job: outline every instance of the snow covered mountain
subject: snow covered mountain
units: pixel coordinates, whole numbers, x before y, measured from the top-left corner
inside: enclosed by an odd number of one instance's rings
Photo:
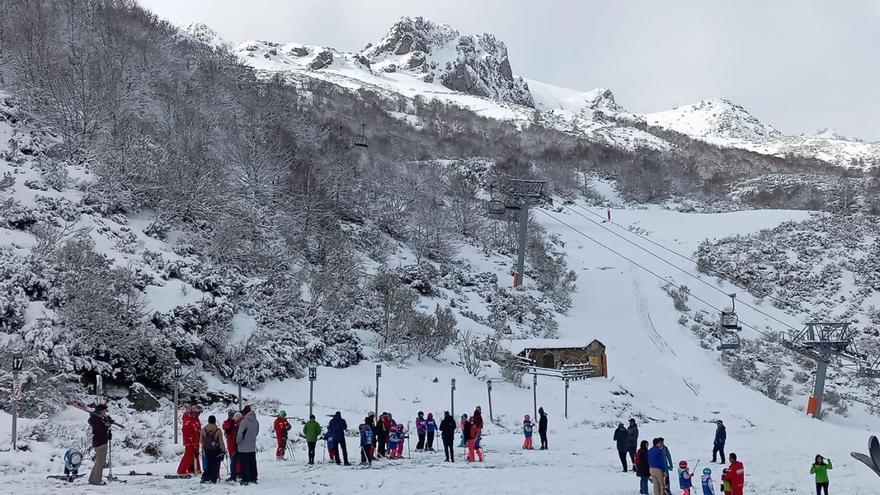
[[[670,110],[647,114],[643,116],[649,124],[668,129],[723,147],[739,148],[763,154],[782,157],[800,157],[816,159],[835,165],[865,170],[880,165],[880,144],[865,142],[849,138],[832,130],[823,130],[811,135],[787,136],[769,124],[762,122],[741,106],[724,99],[707,99],[694,104],[681,106]]]

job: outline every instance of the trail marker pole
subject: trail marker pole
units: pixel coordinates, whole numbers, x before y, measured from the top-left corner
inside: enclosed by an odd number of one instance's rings
[[[565,393],[564,414],[565,418],[568,419],[568,398],[569,382],[569,378],[564,378]]]
[[[537,382],[538,384],[537,375],[537,370],[535,370],[533,374],[533,399],[534,415],[533,417],[537,418]]]
[[[488,402],[490,421],[490,422],[494,422],[493,416],[492,401],[492,382],[491,380],[487,380]]]
[[[179,411],[179,381],[182,375],[182,369],[180,363],[176,363],[173,369],[174,385],[174,408],[173,435],[174,445],[178,444],[178,433]]]
[[[309,367],[309,380],[310,384],[309,401],[309,416],[313,415],[313,407],[314,403],[313,398],[313,393],[314,383],[317,377],[317,372],[316,367]]]
[[[375,411],[374,409],[375,418],[378,418],[379,414],[378,412],[379,408],[379,383],[382,372],[382,368],[381,364],[376,364],[376,379],[375,402]]]
[[[456,389],[456,379],[454,378],[452,379],[451,380],[451,411],[454,418],[454,393]]]
[[[12,357],[12,372],[13,376],[11,402],[12,415],[11,436],[11,443],[13,452],[17,451],[17,417],[18,413],[17,408],[17,402],[21,399],[22,391],[18,381],[18,375],[23,367],[23,355],[20,353],[14,353]]]

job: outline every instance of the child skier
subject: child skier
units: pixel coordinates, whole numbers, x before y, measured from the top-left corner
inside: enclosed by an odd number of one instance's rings
[[[679,484],[682,491],[682,495],[691,495],[692,481],[693,474],[689,470],[687,461],[683,460],[679,464],[678,474],[679,476]]]
[[[462,414],[460,420],[460,424],[461,434],[459,447],[465,447],[467,439],[466,437],[470,430],[466,430],[466,426],[468,421],[468,417],[467,414]]]
[[[388,446],[387,451],[390,459],[398,459],[398,444],[402,442],[400,442],[400,437],[399,430],[396,425],[391,428],[388,437]]]
[[[702,490],[702,495],[715,495],[713,483],[714,483],[711,476],[711,469],[707,467],[703,469],[701,478]]]
[[[361,454],[361,465],[371,464],[373,460],[373,440],[374,436],[370,418],[365,418],[364,424],[359,426]]]
[[[726,467],[722,472],[722,478],[721,476],[722,481],[721,490],[724,495],[732,495],[732,486],[731,482],[727,479],[728,471],[729,471]]]
[[[529,450],[533,449],[532,445],[533,425],[529,415],[525,415],[523,422],[523,432],[524,436],[523,449]]]
[[[335,442],[331,433],[330,434],[329,427],[325,436],[325,440],[328,453],[329,461],[331,462],[335,462]]]
[[[288,431],[292,428],[287,418],[286,411],[280,410],[278,413],[276,418],[273,423],[273,429],[275,433],[277,445],[276,454],[276,460],[280,461],[284,460],[285,456],[288,439]]]
[[[397,453],[397,457],[402,459],[404,451],[405,439],[407,438],[408,432],[405,433],[403,423],[397,425],[398,436]]]

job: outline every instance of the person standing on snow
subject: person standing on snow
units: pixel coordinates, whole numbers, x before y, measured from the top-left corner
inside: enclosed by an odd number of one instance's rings
[[[623,472],[628,472],[628,467],[626,457],[627,457],[629,437],[623,423],[619,423],[617,428],[614,433],[613,439],[616,443],[617,450],[622,467]]]
[[[207,461],[206,468],[202,474],[201,483],[215,483],[219,480],[221,462],[226,450],[221,430],[217,427],[215,415],[208,416],[208,424],[200,431],[200,441],[204,457]]]
[[[662,439],[655,437],[652,448],[648,450],[648,461],[650,476],[653,486],[653,491],[654,495],[664,495],[668,492],[665,488],[667,476],[668,468],[666,457],[664,452]]]
[[[687,461],[683,460],[679,463],[678,475],[680,488],[682,491],[682,495],[691,495],[691,490],[693,486],[692,477],[693,479],[693,474],[689,470]]]
[[[639,445],[639,431],[638,427],[634,418],[629,418],[629,426],[627,427],[628,443],[628,449],[631,459],[634,464],[635,461],[635,455]]]
[[[724,449],[727,437],[726,432],[726,428],[722,421],[718,420],[716,423],[716,430],[713,444],[712,459],[712,463],[716,462],[716,455],[720,453],[720,458],[719,462],[723,464],[725,461]]]
[[[454,436],[456,429],[456,424],[454,419],[450,413],[446,411],[439,427],[441,434],[441,438],[444,448],[445,462],[454,462]]]
[[[415,420],[416,429],[418,441],[417,442],[416,451],[419,452],[424,450],[427,427],[426,421],[424,417],[424,413],[421,411],[419,411]]]
[[[377,423],[377,457],[381,458],[386,456],[386,447],[390,431],[390,418],[388,412],[383,412],[379,417]]]
[[[667,446],[663,437],[659,437],[666,461],[667,467],[667,474],[665,478],[665,487],[667,492],[671,494],[670,486],[671,474],[673,467],[673,463],[671,454]]]
[[[372,417],[367,417],[359,427],[361,458],[361,465],[371,464],[373,460],[373,424]]]
[[[702,495],[715,495],[714,482],[711,476],[712,472],[710,468],[703,468],[701,479],[702,491]]]
[[[731,488],[731,493],[734,495],[743,495],[744,487],[744,466],[737,458],[737,456],[734,452],[729,455],[730,464],[727,469],[727,473],[721,479],[729,481]]]
[[[816,491],[816,495],[821,495],[821,492],[824,491],[824,495],[828,495],[829,479],[827,471],[833,468],[831,460],[827,459],[820,455],[816,455],[814,463],[811,467],[810,473],[815,475]]]
[[[339,449],[341,446],[342,454],[342,458],[345,466],[350,466],[347,454],[347,448],[345,438],[345,433],[347,429],[347,423],[341,416],[341,411],[336,411],[328,426],[328,433],[332,436],[334,443],[334,457],[338,466],[340,463]]]
[[[238,469],[237,464],[237,451],[236,436],[238,425],[242,415],[232,410],[229,410],[227,419],[222,423],[221,428],[225,436],[226,446],[227,453],[229,457],[229,462],[230,476],[226,481],[236,481]]]
[[[95,406],[93,413],[89,415],[88,423],[91,428],[92,434],[92,446],[95,452],[95,458],[93,467],[90,473],[88,482],[92,485],[104,485],[103,476],[103,470],[105,466],[108,447],[111,435],[110,430],[110,423],[106,404],[99,404]]]
[[[309,421],[304,424],[303,429],[303,434],[306,440],[308,449],[308,464],[312,465],[314,464],[316,445],[321,433],[322,429],[319,423],[315,420],[315,416],[313,414],[309,416]]]
[[[483,420],[481,412],[481,406],[476,406],[472,418],[472,422],[477,428],[480,434],[484,426]]]
[[[460,420],[460,427],[461,431],[460,442],[459,447],[466,447],[467,435],[470,431],[465,429],[468,422],[468,418],[467,414],[462,414]]]
[[[256,439],[260,430],[260,426],[256,414],[251,405],[246,405],[242,411],[243,418],[239,426],[236,439],[239,455],[239,464],[241,468],[241,485],[247,485],[251,483],[257,484],[258,474],[256,456]]]
[[[276,460],[280,461],[285,458],[289,430],[292,428],[287,418],[286,411],[280,409],[273,423],[273,429],[275,433],[277,445],[276,454]]]
[[[201,463],[199,459],[201,424],[199,419],[199,415],[202,411],[201,407],[197,405],[188,407],[182,418],[182,423],[181,430],[184,449],[183,456],[178,466],[177,473],[181,475],[201,474]]]
[[[437,430],[437,424],[434,419],[433,415],[430,411],[427,416],[426,425],[426,430],[427,435],[426,444],[426,451],[434,452],[435,450],[433,446],[435,434]]]
[[[648,460],[648,442],[643,440],[639,448],[636,453],[634,460],[634,469],[640,480],[640,495],[649,495],[648,488],[648,481],[650,477],[650,470]]]
[[[540,437],[541,443],[540,450],[547,450],[548,448],[547,436],[548,426],[548,419],[546,414],[542,407],[538,409],[539,416],[538,429]]]
[[[476,425],[472,419],[467,421],[466,426],[468,430],[467,437],[467,445],[468,449],[467,458],[468,462],[475,463],[475,453],[480,462],[483,462],[483,455],[482,451],[479,447],[478,442],[480,434],[480,430]]]
[[[533,430],[533,425],[531,419],[529,415],[525,415],[523,422],[523,432],[524,436],[523,449],[528,450],[533,450],[532,442]]]

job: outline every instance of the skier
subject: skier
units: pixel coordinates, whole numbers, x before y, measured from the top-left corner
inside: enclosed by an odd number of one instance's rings
[[[722,480],[721,490],[724,495],[732,495],[732,488],[730,480],[728,478],[729,469],[725,467],[722,471],[721,482]]]
[[[455,420],[450,413],[446,411],[439,427],[441,434],[441,438],[444,448],[445,462],[454,462],[454,449],[453,445],[454,439],[454,435],[456,428]]]
[[[628,449],[630,456],[631,460],[634,462],[636,451],[639,445],[639,431],[638,427],[634,418],[629,418],[629,426],[627,427],[628,443]]]
[[[634,469],[640,480],[640,495],[648,495],[648,481],[650,477],[650,470],[648,460],[648,441],[643,440],[634,458]]]
[[[424,413],[421,411],[419,411],[415,420],[416,429],[418,441],[417,442],[416,451],[419,452],[424,450],[427,427],[426,421],[424,417]]]
[[[538,409],[539,416],[538,429],[541,441],[541,450],[547,450],[548,446],[547,437],[548,419],[546,414],[542,407]]]
[[[308,448],[308,464],[314,464],[315,452],[317,441],[321,434],[322,429],[319,423],[315,420],[315,416],[313,414],[309,416],[309,421],[304,424],[303,428],[303,432]]]
[[[377,453],[377,457],[380,458],[385,457],[386,453],[386,446],[389,434],[389,416],[387,412],[383,412],[379,417],[376,425]]]
[[[533,450],[532,444],[533,426],[531,419],[529,415],[525,415],[523,422],[523,432],[524,436],[523,449],[528,450]]]
[[[83,454],[77,449],[67,449],[64,455],[64,473],[68,482],[73,482],[79,475],[78,470],[82,462]]]
[[[256,439],[260,430],[260,426],[256,414],[251,405],[246,405],[242,411],[243,418],[239,426],[236,439],[239,455],[239,464],[241,467],[241,485],[247,485],[251,483],[257,484],[258,474],[256,456]]]
[[[405,444],[406,439],[408,438],[409,432],[404,430],[404,426],[402,423],[395,425],[398,433],[398,437],[397,450],[396,454],[398,458],[402,458],[404,450]]]
[[[654,495],[664,495],[669,491],[664,489],[666,482],[668,471],[668,465],[666,456],[664,451],[662,438],[654,438],[652,447],[648,452],[648,461],[651,480],[653,484],[653,489]]]
[[[373,430],[372,417],[366,417],[364,423],[359,426],[360,438],[361,460],[361,465],[371,464],[373,460]]]
[[[219,477],[221,461],[226,450],[221,430],[217,427],[215,415],[208,416],[208,424],[200,431],[200,441],[204,457],[207,461],[207,465],[202,474],[201,483],[216,483]]]
[[[241,419],[241,414],[229,409],[227,419],[222,423],[221,428],[225,436],[226,446],[227,453],[229,457],[229,462],[230,476],[226,481],[236,481],[237,477],[237,454],[236,435],[238,427],[239,419]]]
[[[744,487],[744,466],[737,458],[737,456],[734,452],[729,455],[730,464],[728,467],[726,475],[726,480],[730,482],[731,493],[734,495],[743,495]],[[724,480],[725,476],[722,476],[722,480]]]
[[[693,484],[692,479],[694,474],[689,471],[687,461],[683,460],[679,462],[678,472],[680,489],[682,490],[682,495],[691,495],[691,491]]]
[[[703,469],[701,478],[702,490],[702,495],[715,495],[714,486],[714,482],[711,477],[712,471],[709,467]]]
[[[617,428],[614,433],[613,440],[616,442],[617,450],[622,467],[623,472],[628,472],[628,467],[626,458],[628,450],[628,444],[629,440],[628,435],[623,423],[619,423]]]
[[[345,433],[347,429],[347,423],[341,416],[341,411],[336,411],[328,426],[328,432],[332,435],[334,443],[334,457],[337,465],[340,464],[339,449],[341,446],[342,454],[342,458],[345,466],[350,466],[347,453],[347,448],[345,438]]]
[[[811,467],[810,473],[815,475],[816,489],[816,494],[820,495],[823,490],[825,495],[828,495],[829,479],[827,471],[833,468],[831,460],[827,459],[820,455],[816,455],[814,463]]]
[[[92,446],[95,451],[95,457],[94,464],[89,477],[89,484],[94,485],[102,485],[106,484],[103,480],[103,470],[105,466],[108,446],[111,437],[110,426],[112,423],[109,419],[107,406],[103,404],[99,404],[95,406],[93,414],[89,415],[88,423],[92,431]]]
[[[437,424],[434,419],[433,415],[430,411],[427,416],[426,425],[427,435],[426,446],[426,450],[431,452],[435,451],[433,447],[434,440],[435,434],[437,430]]]
[[[466,425],[468,422],[468,418],[467,414],[462,414],[460,420],[460,427],[461,431],[460,442],[459,447],[466,447],[467,435],[470,431],[466,429]]]
[[[716,423],[716,431],[713,444],[712,459],[712,463],[716,462],[716,455],[720,453],[720,458],[719,462],[723,464],[725,461],[724,449],[727,437],[726,432],[726,428],[722,421],[718,420]]]
[[[389,432],[387,452],[390,459],[397,459],[398,457],[397,450],[398,452],[398,445],[401,441],[398,428],[396,424],[394,424]]]
[[[467,429],[467,440],[466,440],[468,449],[467,458],[468,462],[475,463],[475,453],[478,458],[479,456],[479,461],[483,462],[483,456],[482,451],[477,444],[480,433],[480,429],[476,425],[472,418],[466,422],[465,428]]]
[[[288,431],[292,428],[286,417],[287,416],[286,411],[280,410],[278,413],[276,418],[273,423],[273,429],[275,433],[277,445],[276,454],[276,460],[280,461],[285,458],[286,449],[288,437]]]
[[[201,464],[199,460],[199,451],[201,427],[199,415],[202,411],[201,406],[194,405],[189,407],[182,417],[182,425],[181,429],[184,448],[184,453],[177,470],[178,475],[201,474]]]
[[[332,435],[329,431],[329,423],[328,425],[327,430],[324,436],[326,444],[327,451],[330,462],[334,462],[336,458],[335,455],[335,443]]]
[[[478,430],[479,433],[481,433],[484,425],[480,406],[476,406],[472,417],[472,421],[474,425]]]

